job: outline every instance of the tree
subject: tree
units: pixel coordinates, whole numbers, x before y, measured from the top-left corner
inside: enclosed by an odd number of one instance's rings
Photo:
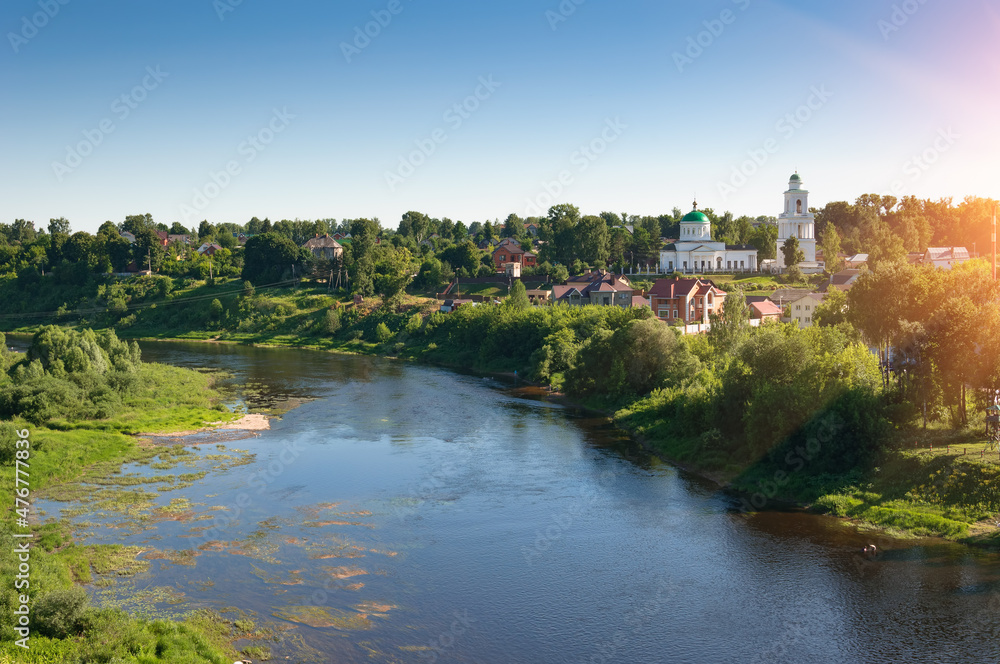
[[[782,247],[782,252],[785,266],[788,267],[803,262],[805,258],[804,253],[800,248],[797,236],[787,238]]]
[[[48,226],[49,234],[52,235],[60,234],[69,236],[70,232],[70,222],[64,218],[60,218],[56,219],[50,219]]]
[[[843,259],[839,256],[841,249],[840,237],[834,225],[827,225],[820,238],[820,247],[823,253],[827,272],[832,274],[840,271],[843,267],[844,263]]]
[[[547,259],[556,262],[568,265],[574,260],[576,247],[575,229],[580,219],[579,209],[575,206],[567,204],[559,204],[551,207],[548,212],[546,222],[543,226],[543,239],[547,240],[544,250]]]
[[[18,219],[13,222],[9,235],[9,241],[12,243],[18,243],[23,246],[34,241],[37,235],[33,221],[27,221],[23,219]]]
[[[419,212],[409,211],[403,215],[398,228],[398,232],[402,235],[414,238],[418,243],[427,237],[430,224],[430,220],[427,215]]]
[[[753,246],[758,250],[758,260],[774,259],[778,257],[776,248],[778,236],[778,229],[776,224],[765,222],[758,225],[750,231],[748,243]]]
[[[373,279],[375,263],[375,251],[377,247],[379,228],[375,221],[368,219],[356,219],[351,222],[351,230],[352,240],[351,247],[353,262],[351,269],[351,276],[354,281],[355,292],[368,296],[376,292]]]
[[[298,247],[289,239],[274,233],[265,233],[249,239],[244,250],[244,266],[241,274],[241,278],[256,285],[275,283],[291,275],[295,267],[299,265],[301,260],[301,254]]]
[[[140,268],[155,271],[159,269],[165,256],[165,251],[159,238],[153,228],[148,226],[143,228],[138,228],[135,234],[136,240],[132,247],[132,258]]]
[[[727,353],[734,349],[747,335],[750,329],[751,312],[745,296],[741,289],[727,294],[720,312],[710,314],[711,326],[708,333],[708,340],[719,353]]]
[[[530,301],[527,295],[525,286],[521,280],[517,278],[514,282],[509,296],[504,303],[506,307],[517,310],[527,309],[530,305]]]
[[[101,253],[106,259],[111,268],[116,272],[120,273],[125,271],[132,259],[132,245],[124,238],[118,235],[117,231],[110,235],[108,234],[99,235],[98,242]]]
[[[215,229],[212,224],[207,221],[208,220],[203,220],[199,225],[198,231],[198,235],[199,239],[203,241],[205,239],[214,235]]]
[[[906,251],[902,239],[893,232],[886,223],[879,221],[871,230],[868,241],[869,251],[868,265],[870,269],[875,270],[883,263],[906,261]]]
[[[132,215],[126,216],[125,221],[123,222],[121,230],[131,233],[137,236],[145,230],[149,230],[155,233],[156,225],[151,214],[147,213],[143,215]]]
[[[609,256],[609,233],[607,223],[599,216],[587,216],[582,218],[576,228],[576,238],[577,242],[576,257],[590,265],[607,264]]]
[[[837,288],[831,287],[823,301],[816,306],[812,318],[814,323],[819,326],[836,326],[847,321],[847,296],[845,292]]]
[[[190,234],[190,230],[188,229],[179,222],[173,222],[168,232],[173,235],[183,235]]]
[[[521,238],[524,234],[524,222],[518,215],[511,213],[506,219],[502,230],[501,231],[501,237],[508,238]]]
[[[383,299],[386,305],[395,306],[405,289],[413,279],[412,256],[409,250],[405,248],[393,248],[385,247],[379,253],[379,257],[375,265],[373,280],[374,289]]]
[[[92,236],[85,232],[78,232],[69,237],[63,247],[63,257],[68,261],[72,263],[83,263],[90,267],[94,267],[95,263],[93,255],[95,240]]]

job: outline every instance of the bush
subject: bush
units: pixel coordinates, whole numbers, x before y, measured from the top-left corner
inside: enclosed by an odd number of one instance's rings
[[[323,328],[327,333],[332,335],[337,333],[341,327],[341,320],[339,311],[330,309],[326,313]]]
[[[85,590],[77,585],[67,589],[53,591],[43,596],[35,602],[32,612],[34,628],[42,635],[54,638],[65,638],[80,631],[82,621],[89,602],[89,598]]]
[[[0,466],[5,466],[12,465],[15,459],[16,446],[15,444],[18,438],[14,425],[6,422],[0,422]]]
[[[375,334],[376,340],[380,343],[384,343],[388,341],[392,338],[393,334],[386,324],[382,321],[375,329]]]

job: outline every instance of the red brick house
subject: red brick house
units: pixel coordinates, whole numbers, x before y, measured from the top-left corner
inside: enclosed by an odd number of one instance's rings
[[[769,298],[765,296],[746,297],[750,313],[751,320],[760,320],[762,323],[766,321],[775,321],[779,322],[783,316],[783,309]]]
[[[498,247],[493,253],[492,257],[495,267],[498,272],[505,272],[504,264],[509,263],[521,263],[523,268],[533,268],[537,266],[537,256],[531,252],[527,252],[518,245],[511,244]]]
[[[725,292],[715,286],[711,281],[695,278],[658,279],[648,294],[653,312],[660,319],[669,323],[678,321],[685,324],[704,323],[709,322],[709,314],[720,312],[726,296]]]

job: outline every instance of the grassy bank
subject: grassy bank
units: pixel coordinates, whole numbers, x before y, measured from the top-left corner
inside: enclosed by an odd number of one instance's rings
[[[130,486],[134,478],[119,475],[122,465],[129,462],[167,468],[182,450],[140,445],[132,433],[180,431],[235,417],[224,408],[210,376],[186,369],[136,362],[129,367],[113,352],[122,346],[102,338],[103,354],[90,345],[90,358],[115,363],[115,369],[67,371],[65,363],[27,369],[26,358],[5,352],[1,359],[15,382],[4,385],[6,399],[12,393],[31,415],[31,421],[19,416],[0,423],[0,492],[14,496],[18,433],[29,432],[30,503],[42,498],[82,500],[87,509],[130,506],[143,488]],[[67,521],[40,521],[31,507],[30,528],[34,538],[30,552],[30,586],[15,591],[17,565],[15,533],[27,532],[14,524],[16,514],[8,510],[0,524],[0,544],[8,554],[0,557],[0,609],[5,616],[14,616],[23,593],[30,597],[31,629],[30,650],[18,646],[12,622],[6,619],[0,632],[0,664],[26,664],[74,661],[103,662],[202,662],[220,664],[234,661],[233,640],[246,636],[232,619],[211,611],[198,611],[177,622],[133,616],[118,608],[92,608],[81,585],[107,586],[112,580],[133,577],[149,564],[136,559],[139,550],[132,547],[78,544]],[[79,407],[92,408],[95,402],[107,409],[106,417],[80,414]],[[44,361],[43,345],[34,344],[32,350],[40,366]],[[68,359],[74,352],[62,346],[59,354]],[[90,337],[75,338],[85,348]],[[31,399],[45,405],[33,409]]]

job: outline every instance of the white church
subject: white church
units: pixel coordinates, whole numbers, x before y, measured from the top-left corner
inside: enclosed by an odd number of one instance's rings
[[[680,238],[660,252],[660,271],[668,274],[677,271],[684,273],[738,272],[754,272],[758,271],[757,250],[754,246],[730,245],[712,240],[710,219],[698,209],[695,201],[693,210],[681,219],[680,226]]]
[[[796,173],[790,177],[788,188],[784,193],[784,210],[778,217],[778,231],[776,261],[777,270],[783,270],[785,266],[784,254],[782,252],[783,245],[791,237],[797,237],[799,246],[804,255],[804,260],[797,265],[804,273],[821,272],[825,266],[816,259],[815,215],[809,212],[808,199],[809,192],[802,187],[802,178]]]
[[[809,212],[808,199],[809,192],[803,188],[801,177],[796,173],[790,177],[788,188],[784,193],[784,210],[778,217],[777,260],[758,261],[758,250],[752,246],[735,246],[712,240],[710,219],[697,209],[697,201],[692,211],[680,221],[680,237],[675,243],[667,246],[660,253],[660,272],[668,274],[677,271],[684,273],[739,272],[753,272],[764,270],[779,273],[785,269],[782,247],[788,238],[796,236],[805,259],[797,265],[805,273],[823,272],[824,264],[816,261],[815,215]]]

